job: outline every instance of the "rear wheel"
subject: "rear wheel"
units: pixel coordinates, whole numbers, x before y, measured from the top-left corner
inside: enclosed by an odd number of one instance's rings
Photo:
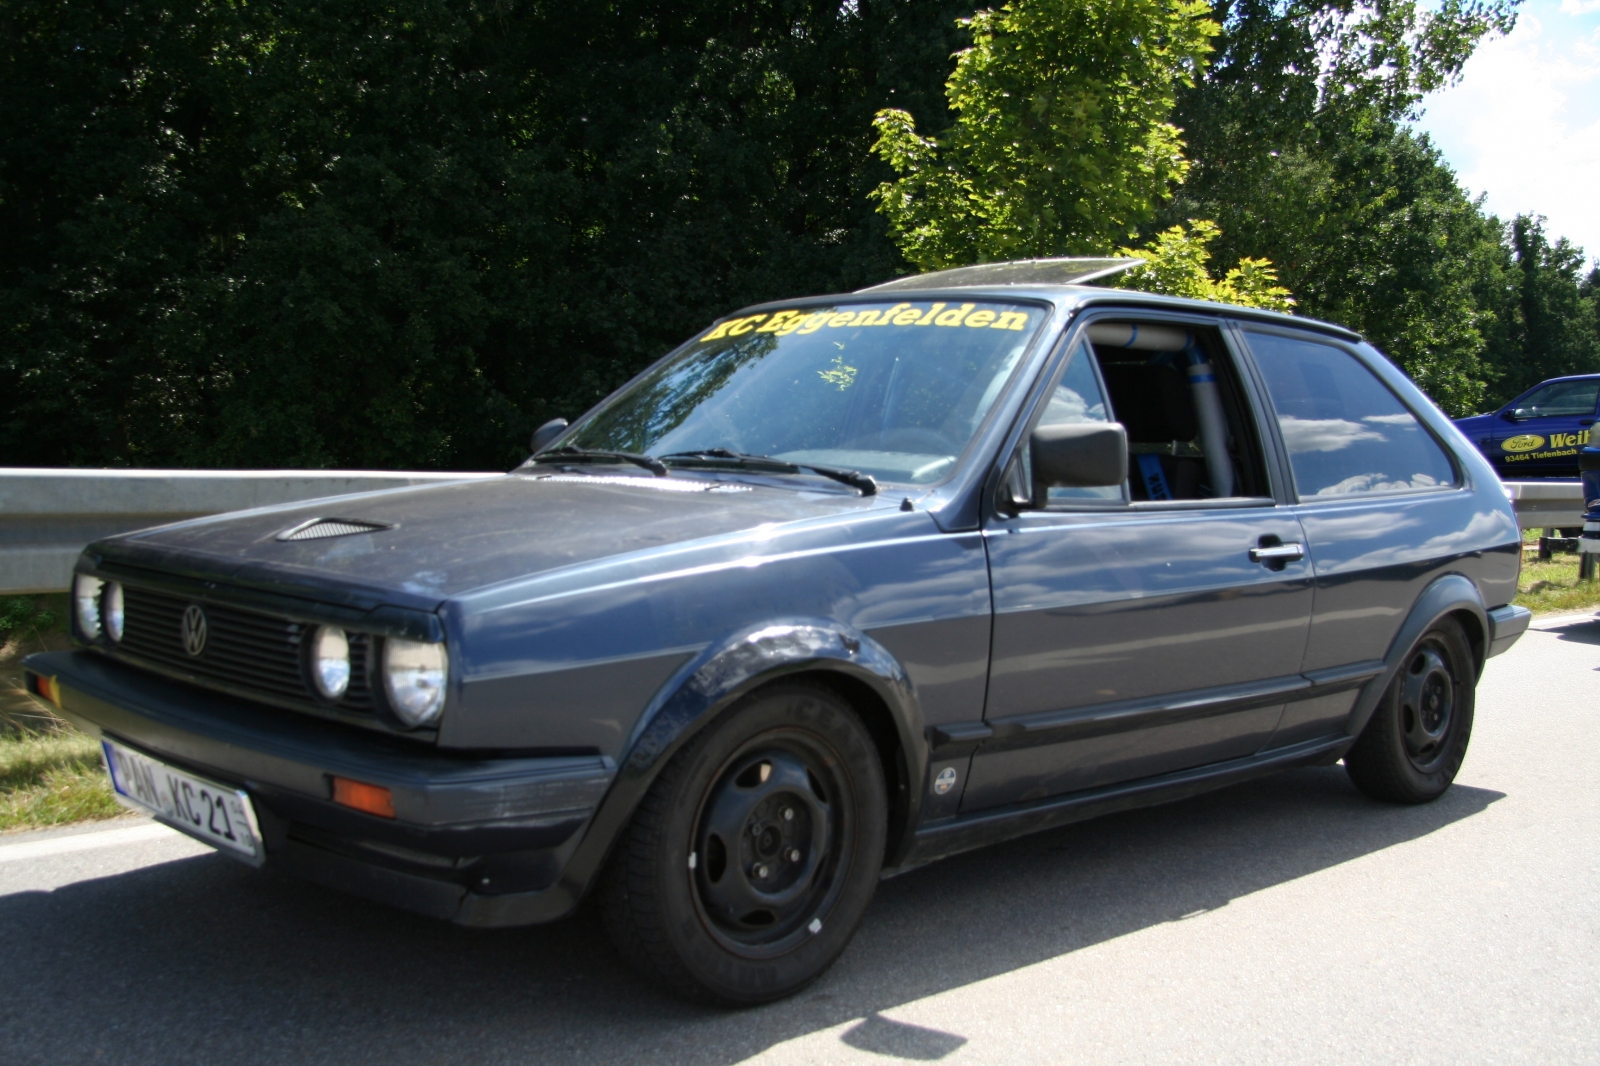
[[[847,945],[874,891],[884,855],[887,806],[881,766],[873,740],[850,707],[826,687],[786,682],[752,695],[697,737],[661,772],[620,841],[601,887],[601,904],[612,940],[633,965],[682,994],[727,1004],[753,1004],[791,994],[819,976]]]
[[[1347,774],[1362,792],[1381,801],[1415,804],[1431,801],[1443,793],[1453,781],[1464,758],[1469,742],[1474,709],[1475,667],[1469,643],[1458,621],[1443,619],[1421,637],[1414,646],[1358,740],[1344,758]]]

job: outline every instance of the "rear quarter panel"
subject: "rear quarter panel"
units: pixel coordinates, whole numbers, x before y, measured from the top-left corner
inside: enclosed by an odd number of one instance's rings
[[[1365,362],[1403,399],[1453,455],[1460,475],[1460,489],[1300,504],[1298,508],[1312,551],[1317,583],[1312,636],[1304,669],[1311,671],[1383,657],[1405,617],[1430,582],[1446,573],[1461,573],[1475,583],[1487,609],[1509,603],[1515,595],[1521,559],[1520,528],[1500,480],[1484,456],[1408,378],[1376,349],[1364,344],[1357,347]]]

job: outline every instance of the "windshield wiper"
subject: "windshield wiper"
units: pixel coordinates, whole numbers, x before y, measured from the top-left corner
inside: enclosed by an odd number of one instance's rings
[[[652,456],[628,452],[578,448],[569,445],[533,456],[530,461],[534,463],[549,462],[627,462],[645,468],[658,477],[668,476],[668,469],[660,460]]]
[[[877,494],[877,482],[870,476],[860,472],[807,463],[796,463],[767,456],[740,453],[721,447],[666,454],[659,458],[664,461],[710,465],[729,465],[778,473],[812,472],[858,489],[863,497]]]

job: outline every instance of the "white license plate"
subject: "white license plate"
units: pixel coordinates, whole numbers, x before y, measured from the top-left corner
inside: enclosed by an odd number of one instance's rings
[[[126,805],[153,815],[156,819],[236,857],[258,865],[264,858],[260,833],[248,793],[175,768],[115,742],[103,739],[102,749],[116,794]]]

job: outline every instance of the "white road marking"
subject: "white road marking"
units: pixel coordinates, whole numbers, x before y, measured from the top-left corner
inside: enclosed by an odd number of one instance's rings
[[[86,850],[144,842],[160,838],[182,836],[174,830],[159,824],[144,824],[125,828],[9,844],[0,844],[0,863],[26,860]]]

